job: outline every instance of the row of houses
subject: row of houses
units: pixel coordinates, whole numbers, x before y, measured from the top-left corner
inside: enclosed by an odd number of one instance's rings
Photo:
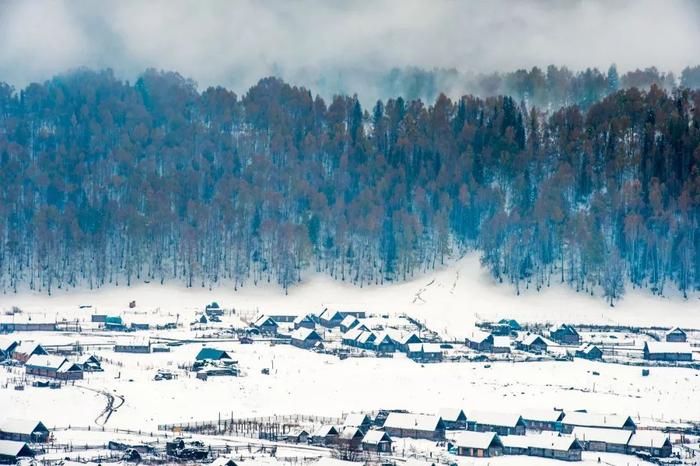
[[[495,432],[462,432],[456,438],[456,445],[451,450],[458,455],[476,457],[494,457],[504,455],[526,455],[568,461],[580,461],[583,447],[579,441],[573,436],[561,436],[545,435],[528,436],[510,435],[502,436]]]
[[[643,430],[612,429],[589,427],[577,427],[572,430],[572,435],[581,442],[585,450],[593,451],[630,454],[644,452],[657,457],[669,457],[672,452],[672,445],[668,436],[661,431]]]
[[[33,443],[44,443],[48,441],[50,436],[50,431],[41,421],[33,420],[10,418],[0,420],[0,440]]]
[[[392,440],[390,435],[387,431],[383,430],[364,429],[359,426],[345,425],[338,427],[330,425],[325,425],[318,428],[309,438],[310,442],[316,445],[329,446],[336,445],[342,448],[354,451],[365,451],[377,453],[392,453]],[[294,442],[298,439],[295,432]]]
[[[47,350],[40,344],[32,342],[3,341],[0,345],[0,359],[11,358],[24,365],[26,374],[60,380],[78,380],[83,379],[84,372],[91,372],[102,371],[101,363],[99,359],[93,355],[82,355],[75,359],[71,360],[63,356],[49,354]]]

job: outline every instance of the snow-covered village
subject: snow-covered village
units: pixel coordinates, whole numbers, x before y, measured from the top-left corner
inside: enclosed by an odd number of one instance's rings
[[[700,2],[693,0],[0,0],[0,466],[565,466],[700,466]]]

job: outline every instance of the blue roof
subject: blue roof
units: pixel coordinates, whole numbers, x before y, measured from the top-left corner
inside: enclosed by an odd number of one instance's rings
[[[196,357],[196,360],[215,360],[227,358],[230,359],[229,355],[226,351],[213,348],[207,348],[205,347],[200,350]]]

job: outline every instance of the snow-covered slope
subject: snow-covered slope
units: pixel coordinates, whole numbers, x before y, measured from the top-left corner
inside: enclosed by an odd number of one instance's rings
[[[396,314],[405,312],[426,322],[428,326],[445,335],[462,336],[480,319],[514,318],[521,321],[585,323],[589,322],[649,325],[700,327],[700,298],[696,295],[689,298],[655,296],[645,290],[629,290],[624,298],[612,308],[599,296],[578,293],[559,283],[543,291],[525,290],[518,296],[510,285],[497,283],[480,267],[477,255],[472,254],[451,265],[402,283],[360,287],[334,280],[324,275],[314,275],[289,290],[288,296],[274,284],[244,287],[235,292],[231,287],[222,286],[211,290],[199,287],[189,288],[174,283],[162,285],[153,283],[135,285],[131,287],[108,287],[97,290],[59,290],[52,296],[28,292],[0,296],[0,310],[16,305],[27,312],[43,314],[45,318],[87,316],[94,310],[78,310],[79,305],[91,304],[100,313],[118,313],[126,309],[129,301],[136,300],[138,309],[148,311],[160,308],[161,312],[186,317],[202,309],[206,303],[217,301],[222,307],[264,313],[289,313],[318,312],[327,305],[366,310],[370,313]]]

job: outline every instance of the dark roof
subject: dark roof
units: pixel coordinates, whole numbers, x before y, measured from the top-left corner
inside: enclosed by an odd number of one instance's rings
[[[213,360],[226,359],[230,359],[230,355],[226,351],[213,348],[209,348],[205,347],[200,350],[196,357],[196,360],[206,360],[208,359]]]

